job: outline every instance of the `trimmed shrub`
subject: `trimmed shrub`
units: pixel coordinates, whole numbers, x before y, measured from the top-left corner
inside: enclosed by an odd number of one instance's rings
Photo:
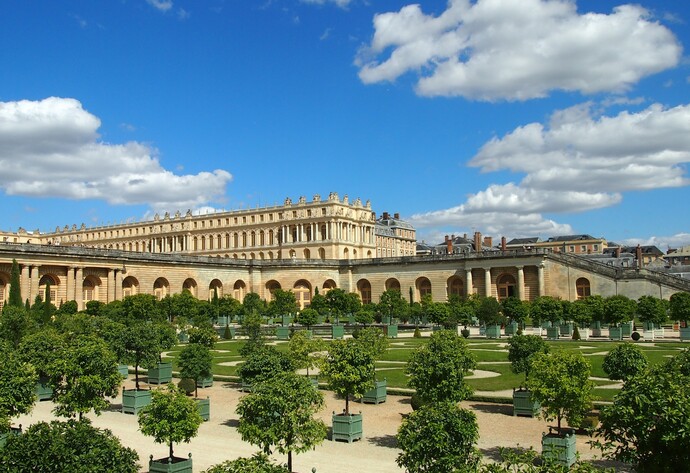
[[[229,325],[226,325],[224,330],[223,337],[226,340],[230,340],[233,338],[230,330]]]
[[[186,395],[190,396],[194,394],[196,388],[196,384],[194,379],[190,378],[183,378],[178,382],[178,386]]]
[[[470,334],[470,330],[467,328],[463,328],[461,331],[461,335],[465,338],[469,338]]]
[[[572,336],[572,340],[581,340],[581,336],[578,328],[576,324],[573,328]]]
[[[413,336],[413,338],[421,338],[421,333],[418,327],[416,327]]]

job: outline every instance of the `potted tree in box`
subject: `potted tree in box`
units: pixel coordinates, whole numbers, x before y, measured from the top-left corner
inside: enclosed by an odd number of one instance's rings
[[[314,390],[308,380],[292,372],[283,372],[256,385],[252,393],[240,399],[236,411],[240,416],[238,430],[244,440],[261,447],[264,453],[270,454],[272,448],[283,454],[288,454],[288,471],[293,472],[292,454],[304,452],[321,443],[327,435],[327,429],[323,421],[314,419],[314,414],[323,407],[324,401],[321,392]]]
[[[549,349],[547,344],[540,336],[534,335],[514,335],[509,342],[509,347],[508,358],[511,363],[511,369],[515,374],[525,373],[525,380],[529,380],[530,365],[532,357],[538,353],[548,353]],[[513,389],[513,416],[522,415],[532,417],[538,415],[540,408],[539,403],[533,399],[530,391],[521,385],[518,390]]]
[[[191,453],[188,458],[174,456],[173,443],[183,441],[187,443],[196,435],[203,420],[194,401],[190,399],[180,390],[172,384],[168,384],[165,389],[153,391],[151,403],[143,408],[138,415],[138,420],[141,432],[145,435],[152,436],[155,442],[169,445],[169,452],[168,457],[154,460],[151,455],[149,465],[149,472],[169,472],[192,473],[192,464]]]
[[[318,374],[316,378],[309,378],[310,373],[310,369],[315,369],[319,361],[314,354],[320,351],[324,348],[324,344],[322,340],[309,337],[305,331],[298,331],[293,334],[288,343],[288,353],[293,365],[296,370],[306,370],[306,377],[310,379],[311,384],[318,388]]]
[[[118,346],[119,359],[134,367],[135,385],[134,389],[123,389],[122,412],[127,413],[137,414],[140,409],[151,402],[151,390],[140,388],[139,367],[154,365],[160,354],[158,334],[154,325],[143,323],[137,323],[120,331]]]
[[[210,398],[199,399],[198,394],[198,386],[208,379],[212,379],[212,356],[208,347],[200,344],[190,343],[180,353],[178,361],[181,378],[188,378],[194,380],[194,397],[202,417],[206,421],[210,420]]]
[[[4,446],[9,435],[21,433],[21,427],[15,429],[11,425],[11,419],[22,414],[28,414],[32,409],[36,400],[35,389],[38,377],[33,366],[22,360],[15,352],[5,345],[0,345],[0,383],[0,448]]]
[[[508,320],[505,327],[505,334],[508,336],[512,336],[517,334],[519,329],[522,329],[526,318],[529,313],[529,307],[528,302],[522,301],[519,297],[511,296],[501,300],[501,309],[503,314]]]
[[[472,369],[476,368],[476,360],[470,351],[467,343],[456,331],[444,330],[433,333],[428,344],[421,346],[413,352],[409,359],[406,369],[406,373],[409,377],[409,387],[414,388],[422,404],[441,402],[449,402],[456,403],[469,397],[473,390],[463,379]]]
[[[616,295],[605,298],[604,309],[604,314],[605,320],[609,325],[609,338],[612,340],[622,340],[623,336],[623,332],[621,324],[630,322],[633,318],[636,310],[636,302],[623,295]]]
[[[362,420],[362,414],[351,414],[349,408],[349,397],[360,398],[373,387],[373,381],[375,372],[373,355],[370,351],[362,350],[361,345],[354,339],[334,340],[329,347],[327,357],[324,359],[322,373],[328,379],[329,387],[338,395],[345,399],[345,410],[339,414],[333,413],[332,419],[333,425],[332,440],[343,440],[350,442],[362,438],[363,433]]]
[[[177,342],[175,330],[172,325],[167,322],[155,324],[158,338],[158,353],[157,360],[154,365],[148,368],[147,376],[149,384],[164,384],[169,383],[172,379],[172,361],[163,361],[162,356],[163,351],[171,349]],[[191,333],[190,338],[191,341]]]
[[[540,296],[533,301],[531,307],[531,312],[534,318],[539,320],[548,322],[547,331],[547,339],[558,339],[560,335],[560,329],[558,325],[563,316],[563,305],[559,299],[549,296]]]
[[[52,382],[53,374],[57,371],[57,367],[64,356],[66,345],[64,337],[52,328],[47,328],[24,337],[18,349],[19,356],[24,361],[32,365],[37,372],[38,378],[35,387],[36,396],[39,401],[52,399],[54,391]]]
[[[532,358],[530,371],[531,375],[527,380],[527,386],[535,400],[541,404],[543,418],[547,421],[557,420],[557,427],[549,427],[549,433],[542,436],[542,455],[545,459],[559,463],[569,467],[575,462],[577,451],[573,426],[579,426],[586,413],[591,409],[591,400],[593,384],[589,379],[590,373],[590,365],[580,352],[557,351],[550,353],[537,353]],[[564,418],[571,428],[565,429],[562,424]]]
[[[690,341],[690,326],[688,326],[688,321],[690,321],[690,293],[686,292],[679,292],[670,296],[670,312],[672,319],[681,322],[682,324],[679,328],[680,341]]]
[[[655,328],[660,327],[668,318],[668,305],[667,301],[657,298],[653,296],[643,295],[637,301],[636,313],[643,325],[643,332],[645,340],[654,340],[655,336]]]
[[[274,347],[265,345],[255,348],[248,356],[246,362],[241,365],[238,370],[238,374],[241,379],[241,390],[247,392],[251,392],[253,385],[272,377],[279,373],[286,371],[294,371],[294,367],[290,358],[284,353],[279,351]]]
[[[578,329],[581,339],[585,340],[589,339],[589,328],[592,321],[592,307],[588,302],[586,298],[582,299],[579,299],[571,303],[568,308],[570,318],[577,324]]]
[[[637,346],[630,343],[624,343],[618,345],[605,356],[602,365],[602,367],[611,380],[620,380],[625,381],[643,372],[648,367],[648,361],[646,356],[642,350]]]
[[[388,340],[385,334],[377,327],[368,327],[360,330],[356,332],[356,337],[352,335],[363,351],[364,350],[369,351],[375,361],[385,353],[388,347]],[[364,393],[361,399],[362,402],[378,404],[387,400],[387,383],[386,379],[382,380],[377,380],[374,376],[374,388]]]
[[[396,315],[406,314],[409,310],[409,305],[407,301],[403,299],[400,291],[395,289],[390,289],[383,292],[380,297],[380,301],[377,307],[381,314],[388,317],[388,323],[384,325],[384,331],[389,338],[396,338],[398,334],[398,327],[397,323],[393,323],[393,320]]]
[[[213,360],[210,354],[210,350],[214,348],[219,337],[214,327],[207,322],[204,323],[201,323],[197,326],[190,329],[189,342],[192,344],[199,345],[208,349],[209,355],[208,353],[209,360]],[[213,385],[213,376],[209,368],[209,372],[202,377],[196,380],[198,387],[205,388]]]
[[[483,297],[480,302],[477,311],[477,316],[479,320],[486,328],[486,338],[495,338],[497,339],[501,337],[501,326],[505,321],[505,317],[501,311],[501,304],[493,297]]]
[[[306,331],[309,336],[312,336],[312,332],[311,327],[316,324],[319,316],[319,314],[316,310],[309,308],[305,308],[297,315],[296,320],[302,326],[306,327]]]

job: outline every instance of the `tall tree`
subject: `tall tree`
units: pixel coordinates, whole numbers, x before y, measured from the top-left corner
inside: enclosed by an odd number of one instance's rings
[[[15,259],[13,259],[12,264],[10,278],[10,287],[8,303],[9,306],[18,307],[23,307],[23,303],[21,294],[21,290],[20,275],[19,265]]]
[[[515,335],[509,339],[509,346],[508,359],[511,363],[511,368],[514,373],[525,373],[525,379],[528,379],[531,365],[531,361],[534,355],[538,353],[549,353],[549,348],[545,341],[540,336],[534,335]]]
[[[362,350],[361,345],[354,339],[334,340],[329,347],[328,352],[323,364],[322,373],[328,379],[330,388],[337,394],[345,399],[345,414],[349,415],[349,404],[350,396],[357,398],[363,397],[365,393],[374,387],[374,379],[375,371],[374,358],[371,352],[367,350]]]
[[[181,378],[189,378],[195,380],[195,397],[198,397],[198,386],[199,382],[212,376],[212,365],[213,359],[209,347],[195,343],[189,343],[180,353],[178,360]]]
[[[292,372],[284,372],[255,386],[250,394],[240,400],[236,411],[240,416],[238,430],[243,440],[260,446],[268,455],[274,446],[278,452],[288,455],[288,471],[293,471],[292,454],[304,452],[321,443],[326,437],[327,429],[323,421],[314,419],[314,414],[324,407],[324,401],[322,393],[315,390],[307,379]]]
[[[637,346],[630,343],[619,344],[605,356],[602,365],[603,370],[606,372],[611,380],[621,380],[625,381],[642,372],[647,368],[648,364],[647,358],[643,351]]]
[[[10,429],[11,419],[19,415],[29,413],[33,407],[36,400],[35,390],[38,377],[33,366],[21,359],[16,352],[3,343],[0,347],[0,389],[0,433],[5,433]]]

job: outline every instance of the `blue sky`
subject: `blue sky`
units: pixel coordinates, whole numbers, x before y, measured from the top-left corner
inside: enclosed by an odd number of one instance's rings
[[[687,214],[690,150],[690,5],[685,1],[644,0],[634,4],[605,1],[507,0],[394,1],[388,0],[162,0],[52,1],[8,0],[0,4],[0,230],[50,230],[72,224],[92,226],[149,219],[157,212],[228,210],[278,204],[286,199],[333,192],[370,201],[377,212],[397,212],[416,226],[419,239],[437,243],[446,234],[481,232],[496,237],[543,236],[586,233],[618,242],[655,244],[663,250],[690,244]]]

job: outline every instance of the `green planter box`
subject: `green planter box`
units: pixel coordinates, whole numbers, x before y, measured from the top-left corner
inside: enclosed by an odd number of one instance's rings
[[[147,373],[148,379],[148,384],[166,384],[172,381],[172,362],[158,362],[155,367],[149,368]]]
[[[500,325],[490,325],[486,327],[486,338],[495,339],[500,339],[501,335],[501,329]]]
[[[289,327],[284,326],[280,326],[276,328],[276,338],[279,340],[289,340],[290,336],[290,331]]]
[[[382,381],[375,381],[375,387],[371,390],[366,392],[362,398],[361,397],[361,402],[368,403],[378,404],[386,401],[387,395],[387,380],[385,379]]]
[[[385,325],[391,324],[390,323],[390,317],[388,316],[382,316],[382,318],[381,323]]]
[[[513,416],[519,416],[536,417],[539,413],[541,407],[539,403],[531,398],[531,392],[524,389],[514,390],[513,391]]]
[[[354,315],[348,315],[347,318],[348,324],[352,325],[356,323]]]
[[[482,336],[486,336],[486,326],[482,325],[479,328],[479,335]]]
[[[0,448],[4,447],[6,443],[8,438],[11,436],[16,436],[21,435],[22,431],[22,429],[21,425],[18,427],[10,427],[10,430],[2,433],[0,433]]]
[[[129,369],[128,365],[124,364],[118,364],[118,371],[121,376],[124,379],[128,379]]]
[[[292,317],[289,315],[283,315],[281,319],[281,324],[283,327],[287,327],[292,321]]]
[[[620,327],[609,327],[609,339],[612,340],[622,340],[622,328]]]
[[[516,334],[518,330],[518,326],[517,322],[513,322],[506,324],[504,331],[505,335],[508,336],[512,336]]]
[[[559,327],[549,327],[545,330],[547,330],[547,339],[558,339],[560,336],[560,331]]]
[[[363,434],[362,423],[362,414],[351,414],[347,415],[343,414],[337,414],[333,413],[332,420],[332,441],[344,440],[351,444],[355,440],[361,439]]]
[[[168,458],[170,457],[154,460],[152,455],[150,456],[149,467],[149,473],[193,473],[191,453],[190,453],[188,458],[176,457]]]
[[[553,326],[552,325],[550,321],[545,321],[541,322],[541,328],[546,329],[547,329]]]
[[[208,397],[205,399],[195,399],[196,404],[198,409],[201,416],[204,421],[210,421],[210,400]]]
[[[550,432],[549,434],[543,434],[542,439],[542,458],[549,459],[554,462],[568,467],[572,466],[576,460],[577,451],[576,446],[576,438],[574,432],[563,433],[559,434]]]
[[[122,402],[122,413],[128,413],[137,415],[140,410],[151,403],[151,391],[149,390],[123,389]]]
[[[222,326],[224,326],[228,324],[229,323],[228,316],[218,316],[216,319],[216,324]]]
[[[633,331],[633,326],[634,326],[633,322],[628,322],[621,324],[622,336],[623,337],[630,337]]]
[[[214,379],[212,374],[211,376],[210,376],[206,378],[201,378],[197,380],[197,387],[200,388],[205,388],[213,386]]]
[[[573,327],[572,323],[566,323],[564,324],[560,324],[559,328],[560,332],[560,336],[571,337],[573,331]]]
[[[189,337],[187,333],[185,332],[180,332],[177,334],[177,338],[180,343],[186,343],[189,341]]]
[[[388,338],[397,338],[398,336],[398,325],[385,325],[384,327],[384,331]]]
[[[332,325],[331,329],[332,331],[332,338],[335,339],[343,339],[344,337],[344,326],[342,325]]]
[[[49,378],[41,377],[36,385],[36,393],[38,401],[48,400],[52,399],[53,395],[53,388],[49,384]]]
[[[591,324],[591,335],[594,337],[601,337],[601,323],[600,321],[596,321]]]
[[[690,341],[690,327],[685,327],[687,328],[680,327],[679,329],[679,333],[680,341]]]

